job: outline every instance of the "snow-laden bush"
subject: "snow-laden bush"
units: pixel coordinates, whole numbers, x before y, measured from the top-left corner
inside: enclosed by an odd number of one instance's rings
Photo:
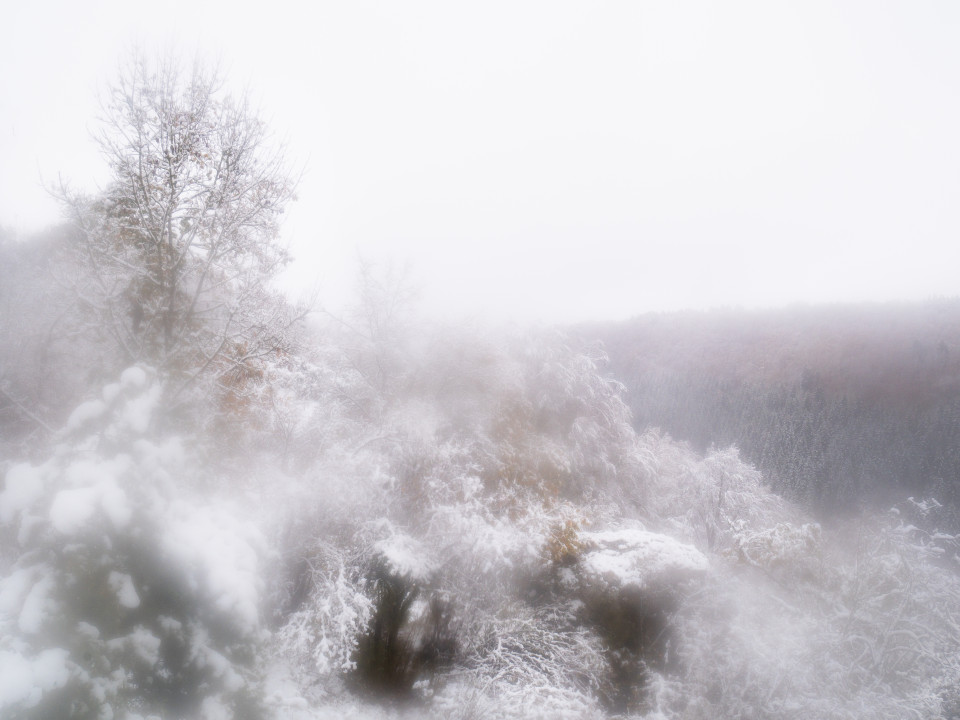
[[[20,556],[0,583],[0,678],[0,713],[5,718],[99,718],[150,715],[208,718],[259,716],[257,650],[262,634],[259,622],[261,540],[258,532],[221,504],[212,504],[192,495],[187,479],[194,475],[180,441],[148,439],[151,416],[160,394],[148,371],[136,366],[125,371],[119,382],[104,389],[101,398],[82,404],[71,416],[48,460],[40,464],[19,464],[8,470],[0,500],[0,521],[16,539]]]
[[[797,720],[810,717],[849,720],[864,718],[953,718],[960,642],[960,577],[944,565],[943,545],[957,540],[927,533],[901,521],[895,513],[863,518],[851,527],[825,532],[817,524],[782,524],[753,531],[740,529],[737,554],[718,557],[703,591],[689,598],[676,617],[676,650],[683,669],[679,675],[664,676],[658,684],[657,703],[666,718],[758,717]]]
[[[948,551],[956,555],[959,538],[925,532],[903,521],[893,512],[873,518],[866,518],[859,526],[856,538],[838,558],[843,564],[839,578],[838,659],[844,664],[844,675],[849,685],[866,692],[890,694],[921,702],[927,684],[951,675],[960,651],[960,579]]]
[[[619,498],[621,485],[635,491],[640,479],[628,415],[615,386],[597,373],[596,360],[574,353],[557,338],[513,339],[506,347],[443,339],[419,347],[421,366],[393,367],[390,397],[377,416],[357,422],[353,451],[331,448],[313,466],[322,507],[298,490],[283,525],[300,529],[308,539],[291,537],[286,555],[309,589],[294,613],[287,615],[278,635],[322,684],[335,686],[334,678],[357,665],[368,686],[382,681],[369,673],[393,665],[401,686],[424,683],[439,697],[447,683],[462,683],[455,671],[443,669],[453,660],[479,673],[495,655],[477,650],[488,645],[491,618],[500,618],[504,602],[517,603],[550,567],[562,546],[562,528],[575,526],[584,506],[608,492]],[[572,658],[576,652],[559,652],[569,640],[596,636],[574,624],[563,630],[555,627],[540,640],[513,644],[518,659],[524,646],[532,665],[516,669],[531,672],[545,652],[557,659],[550,685],[554,694],[568,691],[560,658]],[[403,548],[402,556],[429,563],[430,571],[413,579],[393,561]],[[579,688],[576,693],[593,698],[590,688]],[[537,612],[539,600],[526,599]],[[443,656],[439,665],[430,655]]]
[[[445,676],[433,701],[433,707],[437,715],[458,720],[532,718],[583,719],[604,717],[596,695],[607,670],[607,664],[599,638],[593,633],[577,625],[568,608],[548,607],[535,612],[522,604],[507,604],[499,609],[499,615],[485,618],[478,625],[470,648],[461,667]]]
[[[337,548],[327,545],[318,547],[309,560],[309,580],[312,590],[308,598],[289,618],[278,632],[276,638],[281,649],[301,664],[301,671],[327,676],[356,669],[355,655],[360,638],[367,628],[374,609],[366,581],[353,559],[340,554]]]
[[[762,476],[754,467],[743,461],[735,447],[712,451],[706,457],[698,458],[692,452],[654,432],[648,432],[638,440],[638,454],[644,461],[649,485],[650,501],[646,514],[652,520],[671,529],[703,550],[721,552],[733,549],[743,528],[754,530],[770,527],[791,517],[791,512],[782,499],[764,485]]]

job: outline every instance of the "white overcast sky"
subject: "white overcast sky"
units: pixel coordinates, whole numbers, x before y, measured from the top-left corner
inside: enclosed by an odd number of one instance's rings
[[[77,0],[13,0],[5,5],[0,58],[0,224],[27,234],[59,217],[40,185],[61,176],[91,189],[107,178],[89,136],[96,126],[96,96],[132,44],[218,58],[233,84],[249,86],[294,162],[306,167],[298,201],[289,211],[285,232],[297,259],[285,280],[294,291],[318,282],[322,301],[336,308],[347,294],[359,255],[380,264],[408,264],[427,312],[545,321],[623,318],[650,310],[955,296],[960,288],[960,1],[820,2],[811,0],[574,2],[477,1],[293,2]]]

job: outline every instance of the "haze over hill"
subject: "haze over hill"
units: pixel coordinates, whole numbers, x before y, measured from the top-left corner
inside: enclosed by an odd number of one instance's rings
[[[11,6],[0,63],[0,710],[2,720],[715,720],[719,718],[945,720],[960,718],[960,365],[958,302],[825,307],[824,303],[956,296],[960,227],[960,5],[946,0],[892,4],[748,0],[680,2],[284,2],[255,7],[215,0],[173,0],[160,8],[119,0]],[[722,306],[749,310],[647,315],[617,325],[637,313]],[[798,301],[811,307],[758,311]]]
[[[624,323],[580,326],[576,333],[584,338],[601,339],[610,356],[610,373],[624,384],[636,427],[658,426],[703,451],[711,446],[738,445],[744,457],[758,466],[777,489],[820,510],[841,511],[891,502],[912,495],[932,494],[957,509],[960,489],[960,300],[942,300],[919,304],[885,304],[808,307],[748,312],[723,311],[642,316]]]

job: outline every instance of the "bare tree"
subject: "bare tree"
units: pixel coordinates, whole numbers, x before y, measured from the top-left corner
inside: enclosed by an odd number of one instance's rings
[[[124,362],[146,361],[156,366],[182,390],[203,375],[219,380],[248,373],[259,360],[286,347],[290,327],[303,315],[267,289],[269,281],[290,259],[279,239],[279,222],[286,203],[294,198],[295,184],[280,150],[271,145],[269,132],[244,99],[236,100],[225,93],[218,74],[196,63],[187,73],[171,57],[152,64],[136,54],[122,69],[103,102],[104,117],[97,141],[114,175],[105,192],[92,199],[62,187],[59,193],[78,229],[78,247],[84,267],[76,284],[81,302],[117,346]]]

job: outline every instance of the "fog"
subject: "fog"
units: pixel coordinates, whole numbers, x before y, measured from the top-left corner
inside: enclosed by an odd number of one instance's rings
[[[615,720],[958,718],[960,706],[960,304],[957,298],[958,10],[945,2],[889,7],[852,3],[488,3],[469,9],[442,3],[239,6],[200,1],[142,10],[117,2],[10,9],[9,40],[0,49],[0,650],[0,717],[150,720],[413,720]]]
[[[411,268],[427,312],[448,317],[466,315],[553,322],[625,318],[645,311],[832,301],[920,299],[955,293],[958,176],[958,10],[948,1],[892,5],[836,3],[488,3],[476,8],[453,8],[444,3],[275,5],[270,13],[209,2],[176,3],[163,13],[104,1],[51,8],[22,4],[10,11],[17,30],[0,51],[2,98],[0,224],[33,231],[57,218],[58,209],[41,187],[62,177],[87,189],[109,177],[89,140],[98,113],[96,100],[131,44],[201,55],[221,65],[233,90],[248,90],[304,175],[282,230],[297,259],[283,278],[292,293],[318,288],[324,305],[341,309],[352,293],[357,257]]]

